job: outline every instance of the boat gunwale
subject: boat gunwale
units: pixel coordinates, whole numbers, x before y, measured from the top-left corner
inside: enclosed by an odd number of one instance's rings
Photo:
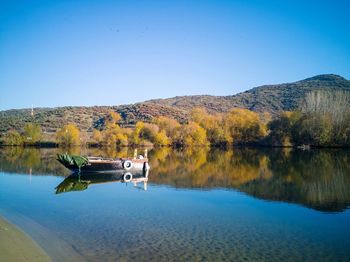
[[[133,162],[134,163],[141,163],[148,162],[148,158],[137,159],[131,158],[127,158],[109,159],[100,158],[96,159],[91,159],[89,156],[88,158],[88,163],[92,164],[107,163],[118,163],[123,162],[129,160]]]

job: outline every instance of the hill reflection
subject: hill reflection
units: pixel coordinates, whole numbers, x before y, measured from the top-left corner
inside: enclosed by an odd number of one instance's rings
[[[151,168],[149,178],[151,184],[167,185],[179,188],[188,188],[206,190],[217,188],[236,189],[258,198],[269,200],[281,201],[297,203],[318,210],[330,212],[339,212],[349,207],[350,201],[350,151],[342,149],[304,151],[287,149],[254,149],[250,148],[229,150],[225,151],[216,149],[198,148],[180,151],[167,148],[154,149],[149,152]],[[56,175],[61,176],[68,175],[69,171],[55,161],[56,153],[62,153],[60,149],[42,149],[9,147],[0,150],[0,171],[10,173],[25,173],[45,175]],[[116,157],[132,155],[132,150],[126,148],[121,151],[77,148],[70,153],[100,156]]]
[[[263,150],[251,149],[239,149],[227,151],[214,150],[209,152],[204,149],[194,151],[170,152],[166,150],[155,152],[153,161],[151,183],[166,184],[181,188],[200,188],[204,189],[217,188],[234,188],[253,196],[264,199],[299,203],[312,208],[324,211],[341,211],[349,207],[350,201],[350,152],[346,150],[326,150],[294,151],[290,149],[267,149]]]

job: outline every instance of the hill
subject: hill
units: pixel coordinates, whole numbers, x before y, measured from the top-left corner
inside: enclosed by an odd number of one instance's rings
[[[288,111],[298,109],[307,92],[318,90],[326,90],[330,91],[339,90],[346,90],[350,91],[350,81],[340,76],[332,74],[320,75],[316,76],[292,83],[259,86],[238,94],[230,96],[185,96],[166,99],[157,99],[144,102],[149,103],[187,110],[187,111],[194,107],[204,107],[210,112],[224,112],[234,107],[244,108],[259,112],[267,112],[275,114],[281,111]]]
[[[190,110],[195,107],[205,107],[209,113],[216,113],[225,112],[235,107],[244,108],[259,112],[269,112],[274,115],[281,111],[289,111],[299,108],[304,98],[308,92],[319,90],[335,91],[344,90],[350,91],[350,81],[338,75],[329,74],[327,75],[320,75],[292,83],[259,86],[238,94],[230,96],[212,96],[208,95],[186,96],[181,96],[165,99],[156,99],[134,104],[117,106],[71,107],[45,108],[34,108],[34,116],[31,115],[31,109],[17,109],[0,111],[0,132],[5,132],[10,129],[15,129],[20,130],[27,122],[34,122],[40,124],[45,132],[52,132],[66,123],[73,122],[77,124],[81,130],[88,131],[97,128],[104,126],[104,117],[108,111],[113,110],[121,114],[123,119],[122,124],[127,125],[133,125],[137,120],[149,121],[154,117],[162,115],[174,118],[181,122],[186,121]]]

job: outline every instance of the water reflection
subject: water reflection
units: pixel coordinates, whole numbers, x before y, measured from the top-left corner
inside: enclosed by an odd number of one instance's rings
[[[290,149],[267,149],[263,150],[251,149],[239,149],[227,151],[216,150],[208,152],[204,150],[164,153],[168,156],[163,155],[157,160],[152,159],[151,163],[156,162],[152,166],[152,183],[169,184],[176,187],[209,189],[214,188],[234,188],[259,198],[298,203],[316,209],[324,211],[342,211],[350,206],[350,152],[346,150],[328,150],[294,151]]]
[[[338,212],[350,207],[350,152],[346,150],[315,150],[305,151],[286,149],[254,149],[250,148],[230,150],[225,151],[216,149],[212,150],[205,148],[195,148],[179,151],[168,148],[152,149],[149,154],[151,168],[150,173],[150,183],[167,185],[179,188],[194,188],[204,190],[216,188],[236,189],[258,198],[297,203],[318,210],[330,212]],[[41,149],[11,147],[0,150],[0,170],[10,173],[29,173],[33,174],[66,176],[70,173],[55,160],[56,154],[66,152],[61,149]],[[107,181],[119,181],[114,177],[100,177],[80,178],[69,176],[57,188],[57,192],[65,192],[75,190],[86,190],[90,184],[98,183],[99,179]],[[133,155],[133,150],[125,148],[121,151],[110,149],[103,150],[97,149],[75,148],[69,153],[111,157],[124,157]]]
[[[137,171],[130,172],[122,170],[124,171],[109,173],[74,173],[70,175],[61,182],[55,189],[57,194],[74,191],[82,191],[88,189],[89,186],[95,184],[109,183],[118,182],[131,183],[136,188],[142,189],[146,191],[147,190],[148,174],[149,170],[141,171],[137,172]],[[143,186],[138,186],[140,182]]]

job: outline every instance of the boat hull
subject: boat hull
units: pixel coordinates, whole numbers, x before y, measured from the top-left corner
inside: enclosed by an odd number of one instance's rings
[[[124,160],[115,160],[111,161],[89,161],[88,165],[82,166],[79,170],[75,165],[71,165],[65,166],[70,170],[75,173],[79,172],[84,173],[117,173],[121,171],[143,171],[149,169],[148,163],[146,160],[144,161],[127,160],[132,162],[132,167],[128,169],[125,169],[123,165]]]
[[[66,153],[57,155],[57,160],[67,168],[74,172],[85,173],[112,173],[117,172],[121,170],[128,171],[135,171],[140,170],[144,171],[149,170],[148,159],[141,155],[137,157],[131,158],[111,158],[97,157],[89,156],[91,157],[82,156],[70,155]]]

